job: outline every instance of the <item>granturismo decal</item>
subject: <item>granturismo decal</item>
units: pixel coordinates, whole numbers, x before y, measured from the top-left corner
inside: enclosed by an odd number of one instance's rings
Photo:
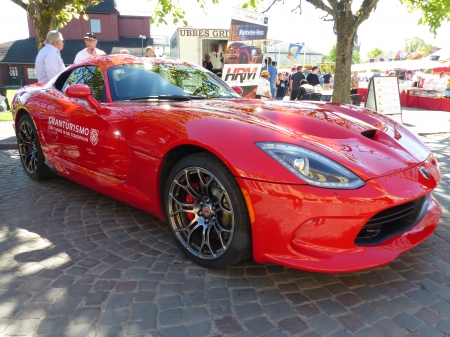
[[[58,119],[53,117],[48,117],[48,126],[49,130],[60,133],[71,138],[77,139],[86,142],[90,139],[92,144],[96,145],[98,141],[98,130],[93,130],[95,129],[90,130],[90,128],[71,123],[67,121]],[[87,137],[90,136],[90,138]]]

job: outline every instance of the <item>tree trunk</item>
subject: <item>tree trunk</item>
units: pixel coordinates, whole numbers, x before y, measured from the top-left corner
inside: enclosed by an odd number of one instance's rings
[[[350,103],[351,77],[352,52],[354,44],[354,36],[357,30],[353,27],[353,23],[348,21],[352,20],[352,16],[348,18],[344,16],[345,17],[340,17],[335,20],[337,40],[336,47],[335,80],[333,86],[332,102]]]
[[[57,28],[57,21],[56,17],[52,11],[46,11],[41,8],[42,4],[38,1],[30,3],[27,9],[28,15],[33,23],[35,30],[37,47],[38,51],[45,45],[44,41],[46,40],[47,34],[48,32]]]

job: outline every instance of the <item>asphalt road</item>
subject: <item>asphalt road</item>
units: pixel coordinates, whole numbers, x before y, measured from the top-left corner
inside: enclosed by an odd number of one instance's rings
[[[336,275],[306,272],[273,265],[260,265],[251,260],[224,270],[209,270],[198,266],[186,259],[175,245],[165,224],[152,216],[61,178],[45,182],[34,182],[24,174],[16,150],[0,150],[0,336],[146,336],[150,337],[217,336],[309,336],[333,337],[356,336],[372,337],[423,336],[450,336],[450,214],[449,210],[450,154],[450,133],[424,136],[423,140],[435,153],[440,163],[443,180],[434,194],[445,210],[438,229],[428,240],[386,266],[363,272]]]

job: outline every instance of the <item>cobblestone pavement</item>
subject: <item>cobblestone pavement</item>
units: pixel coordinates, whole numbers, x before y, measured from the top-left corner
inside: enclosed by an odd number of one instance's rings
[[[428,337],[450,335],[450,214],[449,210],[450,154],[450,133],[423,138],[439,159],[444,180],[434,194],[442,204],[444,212],[440,225],[434,235],[418,247],[400,257],[388,266],[357,273],[335,275],[306,272],[273,265],[260,265],[250,260],[225,270],[206,270],[187,260],[175,245],[164,223],[147,214],[61,178],[40,183],[31,180],[24,174],[16,150],[0,150],[0,335],[61,336],[159,336],[163,337],[204,336],[331,336],[335,337],[354,336],[424,336]]]

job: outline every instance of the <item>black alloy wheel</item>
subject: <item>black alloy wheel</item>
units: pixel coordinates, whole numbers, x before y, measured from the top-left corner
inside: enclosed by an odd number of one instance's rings
[[[38,137],[34,123],[30,116],[27,114],[21,117],[19,121],[17,132],[18,147],[21,161],[26,174],[33,180],[46,180],[51,178],[55,175],[45,163],[45,159]]]
[[[179,246],[188,257],[200,265],[211,268],[224,268],[251,256],[251,233],[248,212],[244,198],[236,181],[224,164],[213,155],[206,153],[199,153],[184,158],[173,168],[166,184],[165,195],[165,202],[166,214],[170,228]]]

